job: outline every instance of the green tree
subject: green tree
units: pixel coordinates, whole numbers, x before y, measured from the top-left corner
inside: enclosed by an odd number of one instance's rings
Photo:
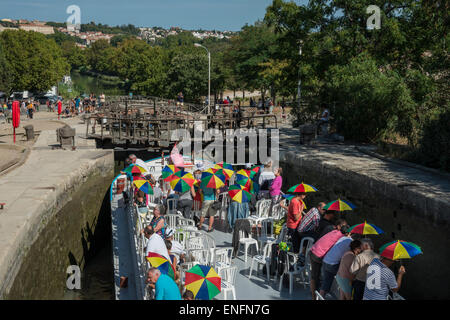
[[[185,99],[192,102],[202,102],[200,97],[207,95],[208,89],[208,62],[206,54],[191,53],[180,53],[173,57],[170,63],[170,68],[168,72],[170,87],[170,93],[171,97],[175,97],[179,92],[183,92]]]
[[[251,90],[257,89],[261,91],[263,98],[267,89],[272,85],[266,78],[259,76],[266,68],[264,64],[268,62],[275,56],[277,45],[276,46],[277,36],[273,29],[269,28],[264,22],[258,22],[253,26],[244,26],[239,34],[231,39],[231,47],[226,51],[225,62],[232,68],[234,76],[234,80],[237,86]]]
[[[72,69],[78,69],[81,67],[86,65],[87,61],[86,55],[84,50],[77,46],[74,42],[70,41],[66,41],[61,44],[61,46],[62,52],[67,61],[70,65]]]
[[[339,130],[347,137],[359,141],[374,141],[386,138],[397,132],[408,138],[412,128],[413,115],[415,104],[407,86],[401,77],[394,71],[380,71],[375,61],[367,54],[363,54],[351,60],[348,65],[332,67],[326,76],[328,80],[326,86],[331,98],[335,103],[334,114],[335,120]]]
[[[13,80],[13,90],[24,90],[42,92],[49,90],[54,85],[61,80],[63,76],[69,72],[69,65],[62,55],[62,49],[56,44],[54,40],[48,39],[42,34],[34,32],[29,32],[21,30],[5,30],[0,35],[0,45],[3,49],[4,54],[11,68],[11,77]]]
[[[115,55],[110,62],[112,66],[120,77],[131,82],[130,89],[139,94],[143,94],[157,96],[166,96],[168,91],[167,84],[167,72],[169,61],[167,54],[161,47],[152,47],[142,40],[130,39],[120,44],[116,51]]]
[[[0,91],[5,92],[8,96],[11,92],[13,82],[12,75],[12,70],[3,52],[1,42],[0,45]]]

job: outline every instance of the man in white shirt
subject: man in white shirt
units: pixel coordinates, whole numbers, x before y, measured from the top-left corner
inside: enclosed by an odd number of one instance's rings
[[[170,258],[168,251],[163,238],[160,235],[156,234],[151,226],[146,226],[144,230],[144,235],[148,240],[147,239],[146,250],[145,248],[147,257],[149,253],[150,252],[156,253],[164,257],[169,261],[171,261]]]

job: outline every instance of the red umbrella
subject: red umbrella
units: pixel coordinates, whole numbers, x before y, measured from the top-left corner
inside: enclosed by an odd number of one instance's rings
[[[62,111],[62,102],[59,100],[57,104],[58,106],[58,120]]]
[[[16,138],[15,129],[19,127],[20,123],[20,110],[19,103],[18,101],[14,101],[12,105],[12,119],[14,138],[14,145],[16,141]]]

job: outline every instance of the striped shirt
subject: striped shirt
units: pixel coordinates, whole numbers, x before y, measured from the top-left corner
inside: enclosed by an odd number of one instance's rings
[[[385,265],[377,258],[374,258],[367,270],[367,276],[363,299],[364,300],[386,300],[389,293],[389,290],[397,288],[397,282],[394,273]]]
[[[311,231],[315,230],[319,226],[319,222],[321,218],[321,217],[320,213],[316,207],[314,207],[308,211],[303,217],[297,229],[299,233]]]

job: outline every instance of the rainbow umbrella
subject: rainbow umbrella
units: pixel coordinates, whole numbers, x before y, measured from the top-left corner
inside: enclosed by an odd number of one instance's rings
[[[246,190],[243,186],[239,185],[233,185],[229,187],[228,193],[232,201],[235,201],[239,203],[247,202],[251,202],[252,194]]]
[[[222,173],[227,177],[225,178],[230,179],[234,172],[232,165],[225,162],[220,162],[213,167],[213,169],[217,169],[221,170],[221,174]]]
[[[226,178],[224,175],[220,174],[215,174],[212,169],[205,170],[207,171],[202,172],[201,183],[201,187],[206,188],[210,188],[217,189],[222,187],[225,183]]]
[[[175,191],[182,193],[189,191],[196,181],[194,177],[191,173],[182,171],[181,176],[178,176],[179,172],[173,175],[173,178],[170,182],[171,188]]]
[[[413,243],[399,240],[384,244],[380,249],[380,255],[387,258],[391,260],[408,259],[413,257],[419,254],[422,254],[422,251],[420,247]]]
[[[164,257],[158,254],[153,252],[149,252],[148,256],[146,258],[148,262],[152,265],[152,267],[158,268],[161,272],[161,273],[165,274],[169,276],[173,279],[175,279],[175,271],[172,264]]]
[[[185,277],[185,285],[186,289],[191,291],[194,295],[194,299],[206,300],[210,300],[220,293],[221,289],[221,278],[212,267],[203,265],[196,265],[187,271]]]
[[[153,195],[154,194],[152,186],[148,180],[142,179],[134,179],[133,182],[134,185],[140,190],[147,194]]]
[[[378,227],[372,224],[369,224],[365,221],[364,223],[356,225],[353,226],[348,229],[348,232],[353,233],[364,235],[373,234],[378,235],[384,233],[384,231]]]
[[[174,178],[173,175],[178,172],[183,171],[173,165],[167,165],[163,168],[161,177],[162,177],[164,181],[170,181]]]
[[[250,178],[254,179],[252,178],[258,173],[261,168],[260,166],[253,166],[250,171]]]
[[[249,170],[242,169],[237,172],[236,173],[236,183],[241,185],[249,189],[251,185],[250,172]]]
[[[129,166],[124,170],[124,172],[132,174],[142,174],[148,171],[146,171],[146,169],[134,164]]]
[[[341,211],[352,210],[357,207],[348,201],[346,201],[338,199],[338,200],[333,201],[324,206],[324,209],[326,210]]]
[[[310,185],[303,183],[291,187],[288,191],[289,192],[298,193],[315,192],[318,190],[314,187]]]

